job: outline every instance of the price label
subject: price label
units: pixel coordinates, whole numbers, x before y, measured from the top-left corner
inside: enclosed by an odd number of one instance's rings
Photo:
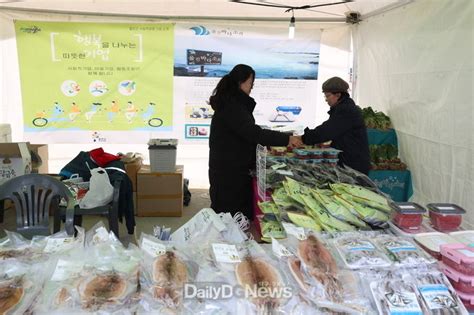
[[[237,249],[235,245],[226,244],[214,243],[212,246],[217,262],[232,263],[241,262],[241,260]]]
[[[51,276],[51,281],[63,281],[67,279],[74,278],[75,276],[76,275],[80,273],[83,267],[83,262],[77,261],[68,261],[60,259],[59,259],[56,265],[56,267],[52,277]]]
[[[147,253],[153,257],[158,257],[156,256],[164,255],[166,252],[166,247],[162,244],[153,241],[147,238],[143,238],[142,241],[141,248]]]
[[[71,236],[66,238],[48,238],[46,245],[43,251],[48,253],[52,253],[57,252],[63,249],[68,249],[66,248],[70,247],[74,240]]]
[[[404,209],[416,209],[414,206],[410,205],[399,205],[399,208]]]
[[[285,230],[288,235],[292,235],[296,237],[296,238],[300,240],[304,240],[307,239],[307,236],[304,230],[304,228],[300,227],[298,227],[290,223],[284,222],[282,222],[283,226]]]
[[[280,258],[283,257],[293,256],[293,255],[286,247],[276,240],[277,239],[272,238],[272,248],[273,252],[276,256]]]

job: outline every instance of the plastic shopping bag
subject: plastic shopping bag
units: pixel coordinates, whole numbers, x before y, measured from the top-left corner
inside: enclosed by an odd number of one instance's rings
[[[105,205],[112,201],[113,197],[113,187],[110,182],[107,172],[102,168],[98,167],[91,170],[91,174],[89,191],[84,196],[79,203],[80,208],[88,209]]]

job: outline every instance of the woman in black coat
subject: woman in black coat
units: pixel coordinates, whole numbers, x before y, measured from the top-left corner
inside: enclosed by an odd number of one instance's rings
[[[323,83],[322,88],[324,94],[327,102],[330,107],[329,114],[329,119],[314,129],[306,128],[302,139],[304,143],[310,145],[325,142],[331,140],[331,146],[342,151],[339,155],[339,164],[346,165],[358,171],[367,175],[370,169],[370,157],[366,127],[364,122],[361,109],[357,106],[348,94],[349,84],[339,77],[333,77]]]
[[[211,207],[217,212],[229,212],[233,215],[237,212],[241,212],[251,220],[253,216],[252,201],[252,191],[250,171],[255,167],[257,144],[275,146],[298,146],[302,144],[300,137],[290,136],[284,133],[263,129],[255,124],[253,113],[256,104],[253,98],[249,96],[252,89],[255,77],[255,72],[250,66],[239,64],[220,80],[213,92],[209,102],[215,112],[212,118],[209,145],[210,149],[209,160],[209,172]]]

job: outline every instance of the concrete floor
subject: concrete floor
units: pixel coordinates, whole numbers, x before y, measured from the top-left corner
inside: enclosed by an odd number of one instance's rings
[[[136,231],[134,235],[128,235],[126,227],[123,223],[119,225],[120,240],[126,245],[130,242],[135,243],[142,232],[149,234],[153,234],[153,227],[157,225],[169,227],[171,228],[172,232],[188,221],[194,215],[203,208],[208,208],[210,204],[209,194],[207,189],[190,189],[192,195],[190,204],[183,208],[183,217],[135,217],[136,223]],[[14,209],[10,208],[5,211],[4,218],[4,222],[0,224],[0,238],[6,235],[4,230],[14,231],[16,227],[16,219]],[[102,216],[95,216],[92,215],[83,217],[83,226],[87,231],[99,221],[103,221],[105,226],[108,227],[107,219]],[[53,218],[50,216],[50,225],[52,231],[52,224]],[[60,227],[64,228],[64,224]]]

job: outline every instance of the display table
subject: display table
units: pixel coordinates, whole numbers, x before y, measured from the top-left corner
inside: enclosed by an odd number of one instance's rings
[[[369,172],[369,177],[377,186],[381,191],[387,194],[391,197],[393,201],[399,202],[403,202],[407,201],[413,194],[412,182],[411,178],[411,174],[409,170],[402,171],[388,170],[373,170]]]
[[[373,129],[368,128],[367,130],[368,140],[369,145],[374,145],[391,144],[395,146],[398,146],[397,141],[397,137],[396,133],[394,129],[383,130]]]

